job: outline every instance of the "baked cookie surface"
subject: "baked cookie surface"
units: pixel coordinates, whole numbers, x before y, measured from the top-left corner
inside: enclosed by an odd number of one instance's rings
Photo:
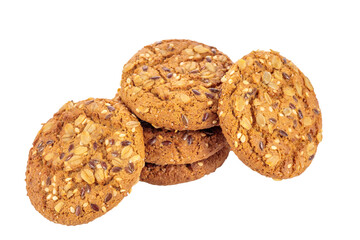
[[[130,191],[133,185],[138,182],[145,157],[142,128],[136,117],[130,113],[122,103],[103,99],[88,99],[77,103],[68,102],[42,127],[37,136],[30,151],[26,174],[26,184],[28,195],[34,208],[48,219],[54,222],[67,225],[75,225],[89,222],[104,214],[118,204]]]
[[[220,89],[221,79],[233,62],[225,55],[215,48],[196,42],[188,40],[165,40],[146,46],[133,56],[124,67],[122,75],[121,88],[118,92],[128,107],[141,119],[155,126],[175,130],[196,130],[210,128],[218,125],[217,107]]]
[[[140,180],[151,184],[158,185],[172,185],[196,180],[201,178],[204,176],[213,172],[223,164],[227,157],[229,153],[230,149],[227,144],[224,148],[219,151],[208,158],[203,160],[198,161],[190,164],[170,165],[157,165],[150,163],[145,163],[145,166],[142,171],[140,178]]]
[[[222,80],[222,93],[219,103],[219,112],[220,125],[226,138],[232,149],[245,164],[254,170],[266,176],[278,179],[290,178],[301,174],[310,164],[314,157],[319,143],[322,139],[322,121],[321,112],[312,86],[309,80],[293,63],[276,52],[253,51],[235,63]]]
[[[176,164],[186,164],[196,162],[209,157],[214,154],[227,145],[226,140],[221,131],[221,127],[214,127],[206,130],[188,131],[176,131],[161,129],[156,129],[147,123],[143,123],[145,148],[145,162],[159,165]]]

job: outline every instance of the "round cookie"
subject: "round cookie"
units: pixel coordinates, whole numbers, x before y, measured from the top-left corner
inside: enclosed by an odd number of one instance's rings
[[[206,175],[211,173],[221,166],[226,159],[229,153],[230,149],[227,144],[225,147],[213,155],[206,159],[191,164],[171,165],[157,165],[150,163],[145,163],[145,166],[142,171],[140,178],[140,180],[151,184],[158,185],[172,185],[196,180],[201,178]]]
[[[176,164],[189,164],[209,157],[214,154],[227,145],[226,140],[221,131],[221,127],[215,127],[210,129],[194,131],[174,131],[162,129],[155,129],[149,123],[142,124],[144,131],[145,153],[145,162],[159,165]]]
[[[33,146],[30,151],[26,174],[26,182],[28,195],[34,208],[48,219],[54,222],[67,225],[74,225],[87,223],[104,214],[115,206],[130,192],[133,185],[138,182],[145,156],[142,127],[136,117],[132,115],[122,103],[103,99],[88,99],[77,103],[71,101],[67,103],[42,127],[34,141]]]
[[[118,92],[125,104],[141,119],[155,126],[175,130],[196,130],[210,128],[218,125],[217,107],[220,89],[221,79],[233,62],[225,55],[215,48],[196,42],[188,40],[165,40],[146,46],[133,56],[124,67],[121,82],[121,88]]]
[[[222,80],[222,94],[219,103],[219,113],[220,125],[231,148],[246,165],[263,175],[277,179],[291,178],[300,174],[309,166],[313,159],[319,143],[322,139],[322,119],[320,109],[312,86],[308,78],[290,61],[282,56],[277,52],[254,51],[241,59],[233,66]]]

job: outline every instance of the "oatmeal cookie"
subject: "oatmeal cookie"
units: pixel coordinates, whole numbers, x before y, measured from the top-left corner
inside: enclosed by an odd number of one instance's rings
[[[189,164],[173,165],[157,165],[150,163],[146,163],[142,171],[141,175],[140,180],[151,184],[158,185],[172,185],[196,180],[201,178],[204,176],[213,172],[223,164],[227,157],[230,149],[228,145],[213,155],[206,159],[198,161],[194,163]]]
[[[145,162],[159,165],[176,164],[189,164],[209,157],[217,152],[227,144],[226,140],[221,131],[221,127],[215,127],[210,129],[193,131],[176,131],[161,129],[156,129],[147,123],[143,123],[145,148]]]
[[[218,100],[220,91],[221,79],[233,62],[224,54],[215,48],[196,42],[188,40],[165,40],[146,46],[133,56],[124,67],[121,82],[121,88],[118,92],[125,104],[141,119],[155,126],[175,130],[196,130],[210,128],[218,125],[217,108]]]
[[[313,160],[319,143],[322,139],[322,120],[320,108],[312,85],[307,77],[289,60],[274,51],[253,51],[235,63],[222,80],[222,93],[219,103],[219,113],[220,125],[226,138],[232,149],[245,164],[254,170],[266,176],[278,179],[290,178],[301,174],[310,164]]]
[[[74,225],[87,223],[104,214],[115,206],[130,192],[133,185],[138,182],[141,171],[144,165],[144,159],[145,155],[142,128],[139,121],[128,110],[121,102],[102,99],[89,99],[75,103],[69,101],[42,127],[34,141],[29,154],[26,175],[26,185],[29,198],[35,209],[48,219],[54,222],[67,225]]]

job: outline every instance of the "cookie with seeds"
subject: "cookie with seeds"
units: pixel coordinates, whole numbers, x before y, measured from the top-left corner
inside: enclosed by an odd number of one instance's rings
[[[150,163],[145,163],[145,166],[142,171],[141,175],[140,180],[151,184],[158,185],[172,185],[196,180],[201,178],[213,172],[223,164],[227,157],[231,148],[227,145],[216,153],[206,159],[195,162],[190,164],[170,165],[158,165]]]
[[[196,130],[210,128],[214,126],[218,126],[217,107],[220,90],[221,79],[233,62],[224,54],[215,48],[196,42],[188,40],[165,40],[146,46],[133,56],[124,66],[122,75],[121,86],[118,92],[125,104],[141,119],[155,126],[175,130]]]
[[[131,190],[132,186],[138,182],[145,156],[142,127],[137,119],[121,102],[103,99],[88,99],[75,103],[71,101],[65,104],[41,129],[35,139],[29,154],[26,175],[26,186],[28,195],[32,204],[38,212],[51,221],[66,225],[75,225],[87,223],[104,214],[118,204]]]
[[[322,120],[320,108],[312,85],[307,77],[289,60],[274,51],[254,51],[237,61],[222,80],[222,95],[219,102],[219,112],[220,125],[226,138],[232,149],[236,154],[247,166],[263,175],[277,179],[285,179],[300,175],[313,161],[318,145],[322,139]]]
[[[217,152],[224,147],[227,143],[221,131],[220,127],[214,127],[209,129],[193,131],[176,131],[161,129],[156,129],[147,123],[143,123],[145,148],[145,162],[159,165],[176,164],[189,164],[209,157]]]

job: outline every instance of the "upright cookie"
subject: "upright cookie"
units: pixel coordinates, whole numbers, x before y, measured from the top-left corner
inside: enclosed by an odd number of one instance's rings
[[[196,180],[201,178],[204,176],[213,172],[223,164],[227,157],[230,149],[227,144],[225,147],[213,155],[206,159],[193,163],[189,164],[173,165],[157,165],[150,163],[146,163],[142,171],[141,175],[140,180],[151,184],[158,185],[172,185]]]
[[[241,59],[233,66],[222,80],[222,94],[219,104],[219,113],[220,125],[226,138],[232,149],[245,164],[254,170],[266,176],[278,179],[290,178],[301,174],[310,164],[314,158],[319,143],[322,139],[322,121],[320,109],[312,86],[309,80],[293,63],[276,52],[254,51]]]
[[[141,171],[144,165],[144,148],[142,128],[136,117],[132,115],[122,103],[103,99],[90,99],[76,103],[69,102],[62,107],[42,128],[39,132],[30,151],[26,174],[27,192],[32,204],[38,212],[48,219],[54,222],[67,225],[75,225],[89,222],[104,214],[118,204],[130,191],[133,185],[138,182]]]
[[[221,79],[232,64],[230,59],[216,48],[192,41],[188,40],[166,40],[146,46],[133,56],[124,67],[122,76],[121,87],[117,93],[121,95],[124,102],[139,118],[155,126],[175,130],[196,130],[210,128],[218,125],[217,107],[220,89]]]
[[[226,140],[221,131],[220,127],[215,127],[210,129],[194,131],[174,131],[162,129],[155,129],[149,124],[145,123],[142,124],[144,131],[145,153],[145,162],[159,165],[176,164],[187,164],[202,160],[207,158],[214,154],[227,145]]]

